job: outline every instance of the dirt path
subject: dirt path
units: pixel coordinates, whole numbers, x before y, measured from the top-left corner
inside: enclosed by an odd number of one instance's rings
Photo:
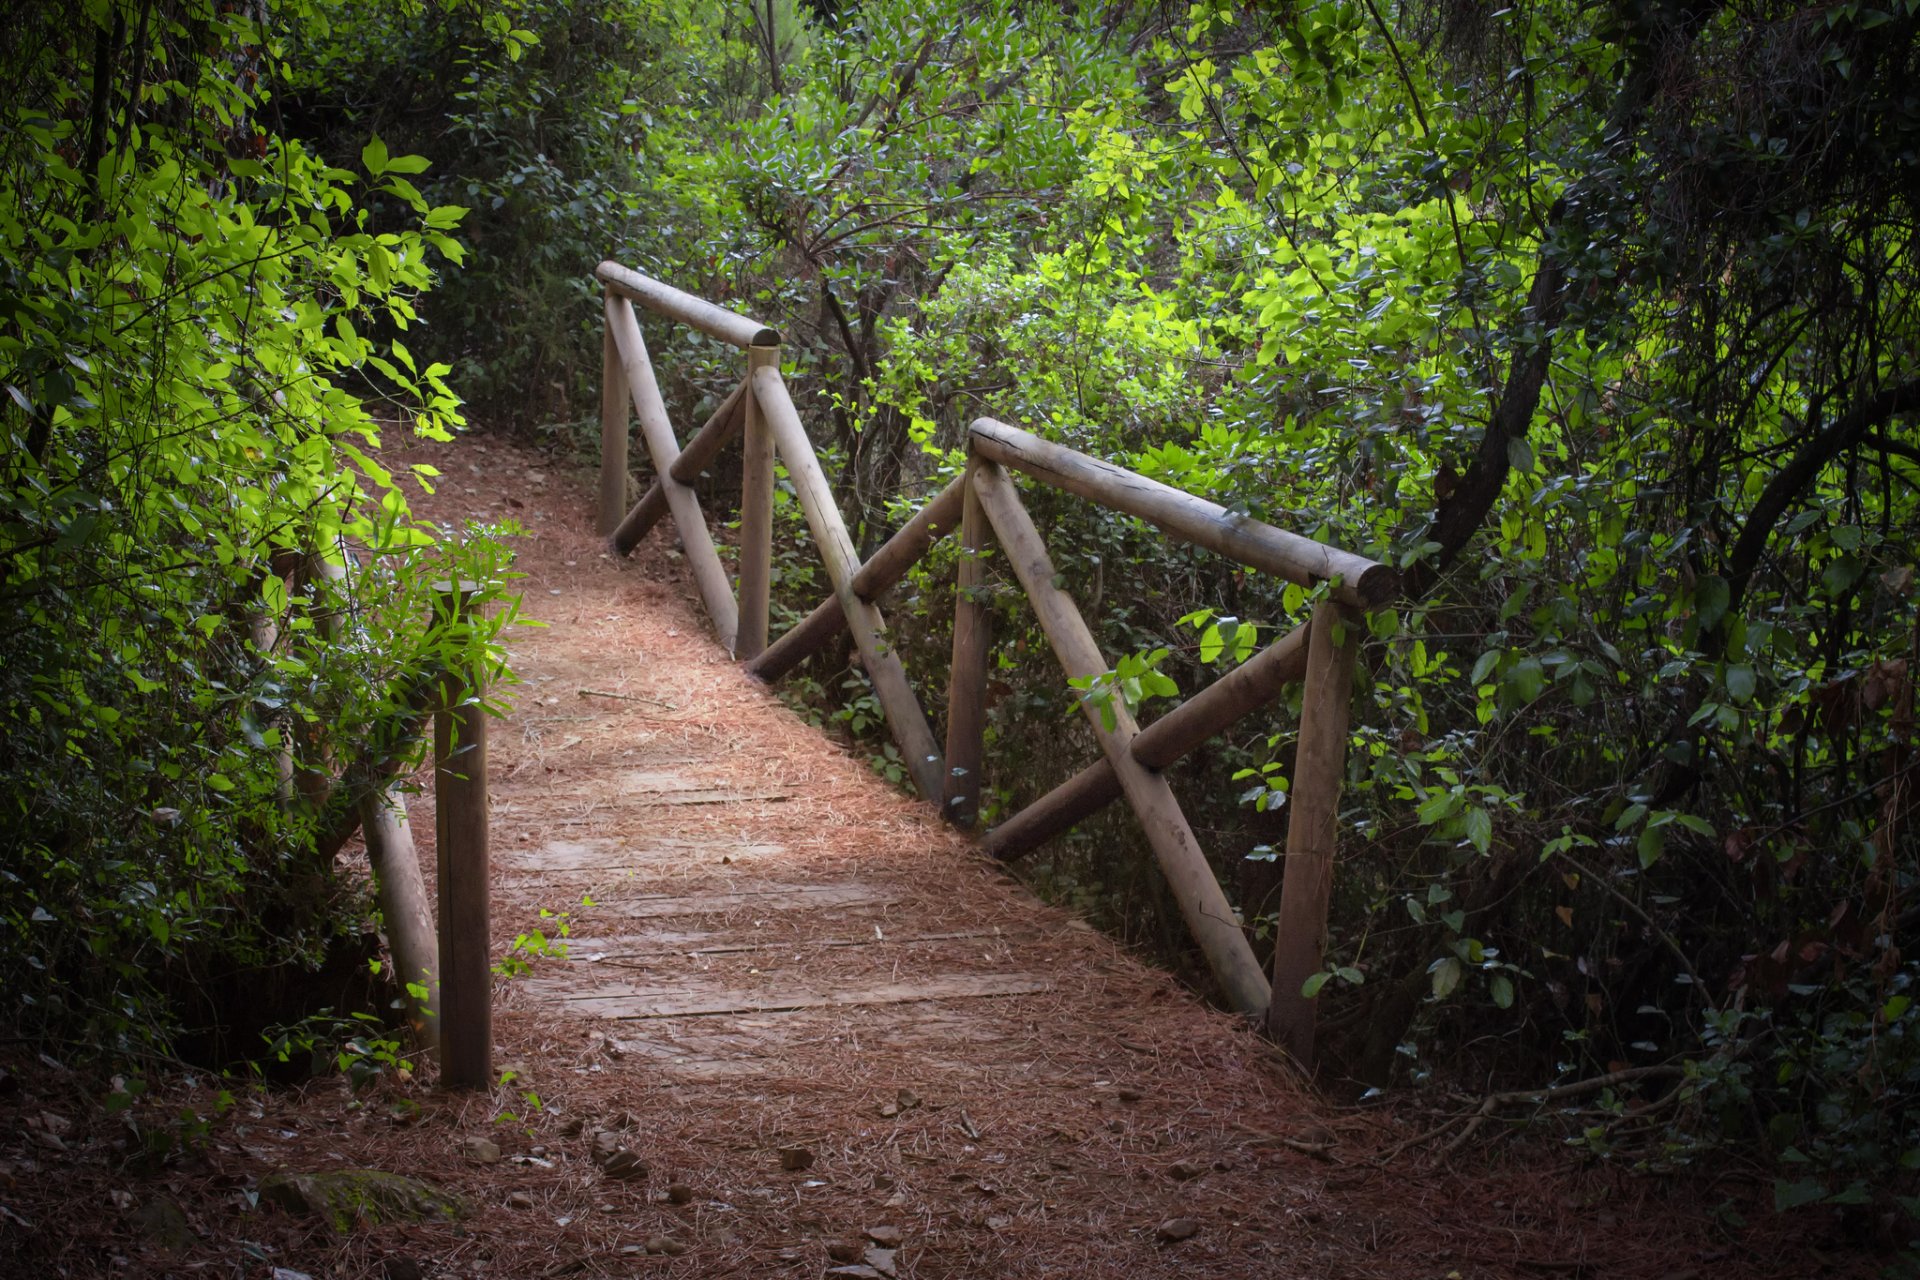
[[[517,546],[527,615],[547,624],[515,635],[513,712],[492,730],[495,953],[533,929],[570,931],[565,958],[537,957],[497,995],[497,1089],[460,1095],[392,1077],[358,1092],[336,1076],[294,1092],[178,1083],[116,1116],[99,1081],[26,1056],[0,1083],[0,1275],[318,1277],[740,1276],[845,1277],[1378,1277],[1405,1280],[1840,1275],[1777,1225],[1733,1231],[1707,1212],[1730,1195],[1696,1169],[1670,1181],[1485,1137],[1445,1163],[1406,1143],[1431,1121],[1320,1104],[1260,1040],[1086,926],[1043,904],[740,670],[709,639],[664,530],[628,562],[613,562],[587,527],[588,485],[495,442],[427,453],[448,478],[420,508],[445,522],[509,514],[528,528]],[[268,1174],[368,1167],[418,1177],[465,1196],[475,1210],[463,1223],[365,1224],[345,1235],[267,1207],[258,1192]],[[414,829],[431,876],[431,797],[414,797]],[[174,1134],[158,1160],[139,1155],[154,1133]],[[1749,1212],[1765,1190],[1748,1177],[1740,1203]]]

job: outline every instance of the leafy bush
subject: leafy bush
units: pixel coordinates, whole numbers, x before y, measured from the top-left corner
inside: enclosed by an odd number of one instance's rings
[[[498,582],[502,549],[481,530],[448,542],[409,516],[403,484],[372,455],[383,428],[375,409],[441,440],[462,422],[443,365],[417,360],[402,341],[439,259],[458,260],[458,208],[428,205],[410,181],[427,163],[369,142],[355,172],[330,166],[268,124],[286,27],[262,27],[231,5],[93,2],[77,24],[63,5],[30,6],[9,46],[0,145],[0,234],[7,281],[0,358],[8,452],[0,467],[0,768],[7,814],[0,822],[0,976],[15,1025],[121,1053],[164,1040],[177,1024],[170,1000],[251,973],[257,990],[350,944],[362,911],[333,873],[328,841],[355,797],[332,779],[350,763],[403,742],[410,692],[438,663],[499,663],[492,629],[432,618],[431,580],[447,574]],[[363,202],[373,195],[408,211],[405,227],[375,231]],[[194,1010],[217,1023],[234,1010]]]

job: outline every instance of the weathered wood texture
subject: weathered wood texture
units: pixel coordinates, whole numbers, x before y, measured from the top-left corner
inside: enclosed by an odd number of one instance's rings
[[[673,478],[671,468],[680,454],[632,306],[622,298],[607,299],[606,317],[631,393],[631,399],[685,550],[689,567],[721,644],[732,651],[738,634],[738,612],[726,570],[719,559],[693,489]]]
[[[980,839],[980,850],[1002,861],[1015,861],[1099,812],[1123,795],[1118,776],[1104,755],[985,833]]]
[[[675,459],[670,474],[683,485],[694,486],[704,470],[742,428],[745,415],[745,386],[743,382],[730,393]],[[668,514],[666,492],[657,476],[643,496],[626,515],[609,539],[614,551],[619,556],[629,555],[655,523]]]
[[[877,607],[855,594],[852,579],[860,564],[828,483],[777,368],[759,368],[751,375],[752,388],[785,465],[868,675],[910,775],[922,797],[938,803],[944,769],[931,729],[886,634],[885,622]]]
[[[861,600],[874,601],[897,583],[934,543],[958,525],[964,480],[956,477],[863,564],[853,578],[854,592]],[[759,658],[747,665],[748,672],[764,682],[775,682],[835,639],[846,627],[845,615],[836,597],[830,597],[769,647]]]
[[[1268,705],[1290,684],[1301,680],[1306,667],[1308,629],[1299,627],[1142,730],[1132,746],[1134,758],[1150,769],[1166,769],[1240,718]],[[982,850],[1006,862],[1023,856],[1097,812],[1122,795],[1110,763],[1102,757],[989,832],[982,840]]]
[[[749,661],[767,648],[771,582],[773,501],[775,476],[773,440],[751,387],[751,374],[759,368],[779,368],[779,347],[756,346],[748,348],[739,535],[739,631],[735,656]]]
[[[1216,504],[996,421],[982,417],[969,428],[972,446],[980,455],[1026,473],[1047,484],[1152,523],[1163,530],[1250,566],[1305,586],[1338,578],[1336,597],[1361,606],[1377,605],[1392,597],[1399,589],[1398,575],[1390,567],[1229,511]]]
[[[603,333],[603,372],[601,390],[601,441],[597,530],[603,535],[612,535],[619,527],[626,504],[629,438],[628,387],[610,324]],[[605,300],[608,311],[614,304],[610,294]]]
[[[1323,964],[1337,834],[1338,801],[1344,776],[1353,675],[1360,631],[1358,614],[1334,602],[1324,601],[1316,606],[1310,625],[1305,692],[1292,783],[1285,867],[1273,962],[1272,1002],[1267,1012],[1268,1033],[1304,1065],[1313,1062],[1317,1003],[1302,994],[1302,986]]]
[[[986,691],[991,639],[990,614],[984,595],[986,584],[984,559],[987,549],[986,520],[973,485],[965,483],[961,531],[961,546],[955,586],[955,611],[950,662],[945,774],[942,804],[943,817],[960,828],[971,828],[977,819],[986,717]],[[968,462],[969,475],[977,464]]]
[[[363,798],[360,804],[364,837],[397,982],[401,985],[412,1041],[423,1053],[436,1051],[439,1025],[439,946],[435,923],[410,828],[403,793],[391,787]],[[410,983],[424,987],[424,995],[417,996],[407,988]]]
[[[1113,707],[1114,729],[1106,729],[1098,708],[1083,704],[1092,729],[1143,827],[1186,922],[1232,1007],[1250,1015],[1262,1013],[1268,1006],[1268,983],[1164,776],[1141,765],[1130,751],[1138,731],[1124,707]],[[1081,678],[1102,674],[1110,669],[1072,599],[1055,585],[1055,570],[1043,542],[1004,470],[983,460],[972,473],[971,483],[1010,565],[1025,590],[1067,676]]]
[[[610,261],[602,261],[595,273],[609,290],[632,302],[636,302],[665,317],[685,323],[702,332],[738,347],[778,346],[781,340],[776,330]]]
[[[573,1010],[603,1018],[620,1019],[674,1018],[793,1011],[814,1008],[853,1007],[1039,994],[1056,989],[1053,981],[1043,976],[1028,974],[948,975],[912,983],[889,983],[860,987],[797,991],[737,990],[664,992],[648,987],[610,985],[601,989],[567,993],[564,998]]]
[[[441,700],[434,717],[436,844],[438,866],[441,1081],[448,1088],[483,1088],[491,1085],[492,1057],[491,1008],[489,820],[487,790],[487,715],[480,704],[481,690],[464,671],[448,671],[441,683]],[[464,592],[454,595],[456,612],[470,607]]]

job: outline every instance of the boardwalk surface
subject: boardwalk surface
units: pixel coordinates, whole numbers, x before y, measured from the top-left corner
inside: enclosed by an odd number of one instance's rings
[[[461,454],[430,510],[518,518],[526,612],[547,625],[515,633],[513,708],[492,739],[496,951],[533,929],[570,931],[565,958],[537,958],[501,999],[497,1030],[514,1088],[537,1092],[542,1108],[521,1134],[525,1229],[548,1232],[554,1266],[614,1274],[850,1276],[1495,1276],[1582,1272],[1583,1259],[1610,1259],[1624,1276],[1659,1242],[1615,1240],[1566,1189],[1533,1196],[1523,1168],[1463,1181],[1369,1158],[1391,1144],[1385,1118],[1323,1109],[1261,1041],[1095,931],[1037,900],[860,759],[743,673],[712,640],[680,573],[670,528],[655,532],[632,562],[610,560],[587,526],[587,493],[497,444]],[[630,1149],[649,1176],[619,1181],[594,1166],[591,1147]]]

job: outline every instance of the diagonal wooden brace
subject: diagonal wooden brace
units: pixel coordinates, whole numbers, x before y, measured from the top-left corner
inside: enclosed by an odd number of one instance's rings
[[[898,656],[887,637],[884,619],[877,607],[857,594],[853,584],[859,562],[827,481],[777,367],[757,367],[751,375],[752,390],[800,502],[850,631],[907,769],[922,797],[938,804],[941,794],[944,767],[938,746]]]
[[[693,490],[672,476],[672,467],[680,454],[631,302],[624,297],[609,294],[605,307],[608,332],[612,335],[640,425],[686,553],[688,564],[721,644],[731,653],[734,649],[738,630],[738,611],[726,569],[720,560]]]
[[[932,544],[949,533],[959,524],[964,477],[953,480],[891,537],[855,572],[852,581],[855,594],[864,601],[873,602],[902,578],[924,556]],[[824,647],[846,628],[846,617],[836,597],[831,596],[745,667],[750,674],[769,683],[777,680]]]
[[[1132,747],[1135,758],[1152,770],[1165,769],[1244,716],[1266,706],[1305,674],[1308,629],[1295,629],[1140,732]],[[982,850],[1004,861],[1016,860],[1096,813],[1122,794],[1111,764],[1102,757],[989,832],[981,841]]]
[[[1099,709],[1083,703],[1094,733],[1145,832],[1188,925],[1232,1007],[1249,1016],[1263,1015],[1269,1002],[1269,984],[1164,776],[1136,760],[1133,749],[1138,730],[1124,708],[1113,707],[1114,728],[1106,729]],[[1111,670],[1072,599],[1054,584],[1055,571],[1046,547],[1006,473],[996,464],[977,457],[971,483],[1013,570],[1025,589],[1053,649],[1070,678],[1092,677]]]
[[[672,477],[688,487],[695,483],[704,469],[741,430],[744,420],[745,383],[734,389],[678,455],[671,470]],[[627,513],[610,537],[611,548],[617,556],[628,556],[649,531],[668,511],[666,492],[657,476],[643,496]]]

